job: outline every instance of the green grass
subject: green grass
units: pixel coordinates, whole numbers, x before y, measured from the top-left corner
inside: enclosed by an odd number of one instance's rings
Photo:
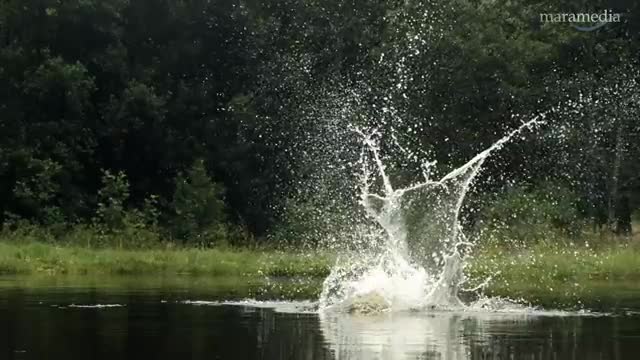
[[[325,277],[329,272],[330,256],[322,253],[311,253],[281,252],[273,250],[259,251],[243,249],[152,249],[136,250],[114,249],[92,249],[76,246],[59,246],[41,243],[16,244],[0,242],[0,274],[35,274],[44,273],[54,275],[140,275],[159,274],[172,275],[252,277],[261,276],[310,277]]]
[[[545,245],[540,244],[517,252],[498,248],[483,249],[478,252],[467,270],[469,276],[475,284],[489,277],[493,279],[487,290],[487,294],[517,298],[521,298],[534,304],[563,307],[584,306],[591,308],[597,308],[606,305],[628,303],[637,307],[640,303],[640,248],[626,244],[610,245],[595,249],[584,246],[573,246],[569,247]]]
[[[269,249],[218,248],[211,249],[177,248],[131,250],[101,248],[97,249],[71,245],[54,245],[36,242],[14,243],[0,241],[0,274],[56,277],[73,279],[120,276],[179,278],[178,283],[210,278],[219,289],[221,283],[226,284],[225,291],[254,297],[289,298],[313,298],[318,296],[322,279],[328,275],[335,256],[325,252],[286,252]],[[565,308],[585,306],[590,308],[636,306],[640,305],[640,248],[627,245],[612,245],[595,249],[584,246],[568,247],[537,245],[517,251],[496,247],[479,249],[467,269],[471,287],[489,277],[493,278],[486,290],[487,294],[523,299],[533,304]],[[279,278],[290,279],[285,281],[272,280]]]

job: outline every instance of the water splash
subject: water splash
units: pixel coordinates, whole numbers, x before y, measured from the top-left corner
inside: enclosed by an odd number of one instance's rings
[[[353,256],[340,258],[324,283],[319,303],[321,309],[337,309],[361,312],[374,312],[390,310],[451,309],[459,309],[466,306],[458,297],[465,280],[463,271],[465,262],[473,245],[466,237],[459,222],[460,212],[466,195],[487,158],[520,133],[543,123],[544,115],[540,115],[518,127],[464,164],[437,180],[431,180],[431,168],[436,162],[423,161],[422,170],[423,180],[403,188],[395,188],[382,158],[380,142],[382,135],[376,130],[369,132],[356,128],[352,129],[361,139],[363,144],[359,162],[361,166],[360,202],[366,213],[382,230],[379,237],[382,245],[377,251],[370,253],[362,251]]]
[[[579,321],[580,317],[599,316],[598,314],[580,314],[556,311],[552,312],[531,309],[527,311],[507,312],[467,311],[463,312],[393,313],[378,314],[374,316],[360,316],[356,314],[341,314],[333,312],[320,312],[319,316],[322,333],[326,343],[331,349],[336,359],[449,359],[465,359],[488,358],[486,349],[482,350],[479,344],[486,344],[497,334],[504,334],[505,330],[512,331],[516,329],[530,329],[548,317],[564,317],[571,321]],[[495,358],[505,357],[503,353],[498,353]]]

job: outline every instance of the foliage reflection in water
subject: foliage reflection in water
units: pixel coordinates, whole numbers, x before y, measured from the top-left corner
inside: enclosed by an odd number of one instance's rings
[[[637,315],[613,316],[560,312],[538,312],[533,309],[513,313],[469,310],[458,312],[383,312],[368,316],[344,313],[318,312],[317,302],[295,302],[217,301],[225,295],[206,294],[195,288],[131,290],[116,288],[87,287],[83,288],[28,288],[17,286],[0,288],[0,359],[186,359],[472,359],[634,359],[639,351],[640,322]]]

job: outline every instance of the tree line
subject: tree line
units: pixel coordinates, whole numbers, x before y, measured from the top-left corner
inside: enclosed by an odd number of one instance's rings
[[[285,222],[286,209],[304,207],[306,200],[298,198],[291,204],[297,183],[311,168],[300,160],[299,141],[318,130],[307,105],[323,97],[323,89],[366,84],[370,102],[394,101],[407,128],[418,125],[429,130],[415,135],[441,163],[451,163],[471,156],[521,119],[512,116],[549,109],[553,131],[534,142],[525,142],[499,160],[511,172],[526,179],[528,195],[550,184],[566,183],[574,198],[573,207],[580,217],[619,233],[630,233],[632,213],[640,207],[638,91],[638,55],[640,27],[639,5],[631,1],[492,1],[478,0],[424,1],[208,0],[174,1],[162,0],[7,0],[0,3],[0,222],[6,230],[22,222],[66,228],[79,224],[98,224],[107,232],[133,225],[161,231],[177,241],[204,243],[233,232],[264,240]],[[580,32],[569,24],[541,24],[540,13],[599,11],[606,8],[623,14],[621,23],[609,24],[593,32]]]

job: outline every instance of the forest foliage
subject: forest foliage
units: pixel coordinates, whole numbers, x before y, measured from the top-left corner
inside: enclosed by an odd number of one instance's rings
[[[309,227],[316,216],[308,199],[295,197],[296,187],[312,169],[298,160],[306,154],[295,140],[314,135],[314,121],[308,119],[308,105],[323,97],[323,89],[366,84],[370,101],[395,100],[406,124],[428,130],[414,135],[442,165],[467,159],[522,121],[522,116],[553,109],[545,135],[518,143],[486,170],[487,175],[518,187],[488,182],[485,187],[507,196],[479,199],[483,219],[503,217],[520,204],[528,222],[544,222],[573,231],[576,223],[592,224],[619,234],[630,234],[633,212],[640,208],[640,67],[637,63],[640,46],[640,6],[632,1],[518,1],[496,0],[400,1],[293,0],[275,1],[238,0],[182,1],[151,0],[4,0],[0,5],[0,223],[6,231],[27,224],[63,234],[71,228],[88,227],[119,244],[130,241],[208,245],[225,242],[272,241],[268,234],[287,233],[282,227]],[[623,21],[591,32],[578,31],[569,24],[541,24],[539,13],[598,12],[606,8],[623,14]],[[307,209],[303,223],[292,224],[294,209]],[[542,204],[536,210],[529,205],[534,199]],[[395,88],[399,75],[406,86]]]

